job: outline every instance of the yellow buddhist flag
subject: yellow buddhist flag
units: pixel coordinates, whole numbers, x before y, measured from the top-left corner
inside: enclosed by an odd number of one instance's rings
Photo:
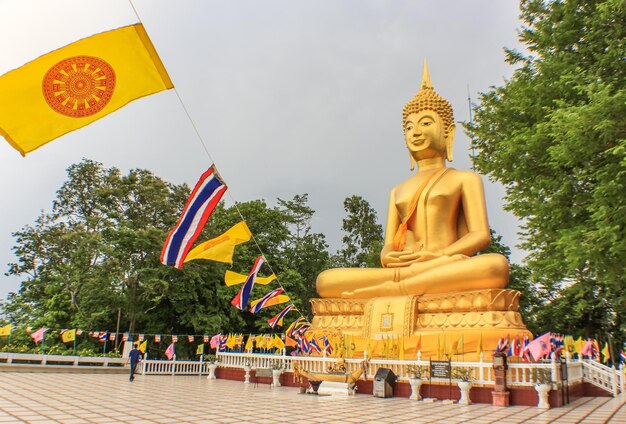
[[[141,24],[136,24],[93,35],[46,54],[0,77],[0,91],[2,98],[0,105],[0,132],[14,148],[24,155],[69,132],[87,125],[139,98],[174,87],[150,40]]]
[[[144,340],[143,342],[138,345],[138,350],[145,354],[147,350],[147,340]]]
[[[606,341],[605,344],[601,352],[603,357],[602,363],[606,363],[611,357],[608,343]]]
[[[75,328],[70,330],[66,330],[62,331],[61,336],[62,342],[67,343],[75,340],[76,332]]]
[[[225,274],[225,282],[226,286],[231,286],[241,284],[245,282],[249,275],[240,274],[229,270],[227,270]],[[267,285],[276,279],[276,277],[273,273],[270,277],[263,277],[257,276],[255,280],[255,284]]]
[[[234,251],[236,245],[249,241],[252,235],[246,223],[242,221],[236,224],[224,233],[217,237],[200,244],[191,250],[187,255],[184,262],[197,259],[203,259],[210,260],[232,264]]]
[[[225,344],[229,349],[233,349],[236,344],[236,336],[231,333],[228,334],[227,340]]]
[[[575,352],[579,355],[581,355],[582,350],[586,343],[586,341],[581,337],[580,337],[574,342]]]
[[[8,324],[0,328],[0,336],[9,336],[11,333],[12,328],[12,324]]]
[[[196,355],[203,355],[204,351],[204,343],[198,345],[196,351]]]
[[[281,349],[285,348],[285,344],[281,338],[281,337],[276,335],[274,336],[273,347],[275,347],[277,349]]]
[[[255,340],[254,336],[250,335],[249,335],[246,342],[244,349],[244,350],[249,351],[247,350],[253,349],[254,345],[254,340]]]
[[[481,332],[480,337],[477,345],[476,352],[479,357],[480,355],[483,351],[482,338],[482,334]]]

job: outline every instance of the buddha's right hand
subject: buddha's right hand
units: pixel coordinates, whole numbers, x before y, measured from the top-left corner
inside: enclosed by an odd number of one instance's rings
[[[414,251],[389,251],[382,256],[381,259],[382,266],[385,268],[392,267],[402,267],[409,266],[414,261],[407,261],[405,258],[414,254]]]

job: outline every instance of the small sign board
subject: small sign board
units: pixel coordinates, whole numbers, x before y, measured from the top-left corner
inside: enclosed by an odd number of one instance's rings
[[[451,361],[430,361],[430,367],[431,365],[430,374],[431,378],[451,379]]]

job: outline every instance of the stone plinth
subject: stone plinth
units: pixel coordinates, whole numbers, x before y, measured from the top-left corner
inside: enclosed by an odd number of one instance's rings
[[[500,337],[508,335],[525,335],[532,336],[525,326],[518,310],[520,293],[514,290],[500,289],[491,289],[438,295],[380,297],[372,299],[311,299],[314,314],[313,327],[321,330],[336,331],[369,339],[380,339],[386,337],[402,337],[422,336],[422,357],[434,356],[438,343],[443,343],[442,335],[450,344],[454,340],[463,340],[463,352],[468,355],[476,351],[482,343],[482,351],[493,349]],[[478,359],[470,356],[465,360]]]

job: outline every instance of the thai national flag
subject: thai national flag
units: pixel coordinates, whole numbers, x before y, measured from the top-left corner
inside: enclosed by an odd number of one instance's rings
[[[255,305],[253,301],[254,306],[252,307],[251,307],[250,311],[255,314],[265,307],[266,303],[271,299],[283,293],[285,291],[280,287],[268,293],[260,299],[258,301]]]
[[[286,307],[279,313],[268,321],[269,326],[273,328],[274,328],[278,325],[282,325],[282,321],[285,315],[291,310],[295,307],[292,303]]]
[[[298,345],[299,349],[302,353],[306,353],[306,354],[310,353],[310,348],[309,344],[304,335],[301,335],[298,340]]]
[[[243,311],[246,306],[255,281],[257,275],[262,265],[264,264],[265,260],[263,256],[258,256],[245,282],[236,296],[231,300],[231,304],[237,308]]]
[[[313,336],[309,344],[310,350],[314,350],[317,354],[321,353],[321,349],[319,345],[315,336]]]
[[[508,334],[506,339],[505,339],[502,337],[500,337],[497,344],[496,349],[497,352],[505,352],[509,346],[509,337]]]
[[[624,363],[625,361],[626,363],[626,352],[623,351],[625,350],[621,350],[620,355],[620,362]]]
[[[183,210],[180,218],[177,224],[170,232],[166,240],[161,253],[161,262],[166,265],[173,265],[179,269],[182,267],[184,260],[192,245],[202,230],[206,222],[224,194],[227,189],[227,187],[221,179],[213,164],[200,178],[196,184]]]
[[[105,332],[100,332],[98,336],[98,341],[103,343],[107,341],[108,332],[104,331]]]
[[[328,337],[325,335],[323,336],[324,348],[325,350],[327,355],[333,354],[332,353],[333,349],[331,344],[329,341]]]

